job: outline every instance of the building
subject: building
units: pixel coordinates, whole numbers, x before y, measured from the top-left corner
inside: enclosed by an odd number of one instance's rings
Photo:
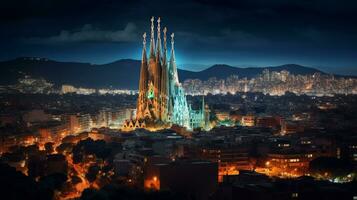
[[[74,93],[77,91],[75,87],[71,85],[62,85],[61,90],[61,94]]]
[[[118,128],[123,127],[124,123],[127,119],[133,119],[135,114],[135,109],[127,108],[119,108],[121,109],[117,109],[112,112],[112,121],[110,125],[111,128]]]
[[[44,110],[32,110],[24,114],[22,118],[24,122],[28,124],[35,123],[50,121],[51,119],[51,115],[45,113]]]
[[[306,173],[308,169],[309,163],[312,159],[313,158],[309,156],[310,154],[303,153],[285,152],[278,152],[276,153],[271,153],[267,155],[267,157],[268,161],[265,163],[266,167],[270,169],[270,174],[273,175],[281,175],[289,177],[301,176],[305,174]]]
[[[98,128],[103,127],[109,127],[113,120],[112,119],[112,113],[111,109],[105,108],[104,108],[100,110],[97,116],[97,121],[96,125]]]
[[[149,56],[147,58],[146,47],[146,33],[143,34],[143,44],[142,57],[139,86],[139,92],[137,104],[136,119],[132,119],[124,124],[124,130],[130,130],[143,127],[141,124],[145,123],[145,128],[154,130],[169,127],[173,124],[190,129],[197,128],[198,123],[200,127],[207,127],[205,124],[205,115],[208,112],[200,111],[196,112],[190,109],[190,107],[187,102],[184,89],[179,81],[176,64],[174,46],[174,33],[171,34],[171,56],[168,60],[167,51],[167,38],[166,36],[167,30],[166,26],[163,30],[163,47],[162,49],[160,17],[157,21],[157,37],[155,43],[154,18],[153,16],[151,19],[151,31],[149,52]],[[196,114],[199,113],[199,118]]]
[[[189,105],[189,112],[190,126],[192,129],[197,128],[202,128],[205,130],[210,130],[211,128],[210,119],[210,112],[209,108],[207,104],[205,104],[204,98],[203,96],[202,101],[201,109],[197,110],[193,110],[191,107],[191,105]]]
[[[255,117],[252,115],[246,115],[248,116],[243,116],[242,119],[241,124],[244,126],[254,126],[255,124]]]
[[[236,146],[218,146],[216,147],[207,147],[203,148],[201,152],[199,157],[210,161],[218,163],[218,178],[219,182],[222,182],[223,176],[228,175],[238,175],[240,170],[252,170],[253,166],[249,158],[249,153],[248,149]]]
[[[206,161],[179,160],[174,162],[168,163],[156,164],[149,166],[145,174],[144,181],[144,188],[148,189],[163,190],[170,190],[180,195],[187,197],[200,200],[208,199],[216,190],[218,186],[217,174],[218,168],[217,163]]]
[[[38,142],[43,145],[47,142],[55,141],[60,140],[69,134],[70,132],[68,128],[67,124],[62,123],[58,122],[49,122],[43,125],[38,128],[39,138],[38,137],[39,141]]]
[[[305,131],[304,130],[304,127],[300,125],[297,121],[293,121],[283,120],[281,124],[281,134],[285,135],[286,134],[292,134],[296,133]]]
[[[68,129],[72,134],[74,133],[78,133],[91,130],[93,124],[92,121],[90,114],[85,114],[78,113],[74,114],[69,114],[64,117],[64,119],[68,127]]]
[[[276,128],[280,127],[281,120],[280,117],[266,116],[264,117],[258,117],[256,122],[256,126],[266,128]]]

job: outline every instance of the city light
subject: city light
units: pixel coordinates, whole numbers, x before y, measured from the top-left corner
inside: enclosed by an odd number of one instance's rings
[[[302,199],[356,199],[357,173],[357,63],[357,38],[355,25],[357,2],[324,1],[316,0],[312,2],[298,1],[187,1],[45,1],[28,0],[23,2],[2,3],[1,10],[0,94],[0,199],[75,200],[163,199],[167,200]],[[164,17],[151,16],[154,12]]]

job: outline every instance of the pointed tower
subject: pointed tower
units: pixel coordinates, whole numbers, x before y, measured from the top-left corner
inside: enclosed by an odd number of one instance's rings
[[[161,28],[160,24],[161,20],[159,17],[157,20],[157,40],[156,57],[154,58],[150,58],[150,67],[152,67],[153,76],[152,83],[153,81],[154,91],[154,95],[152,103],[153,111],[156,120],[157,119],[161,119],[160,115],[161,111],[160,97],[161,83],[161,32]]]
[[[174,40],[174,33],[171,34],[171,53],[170,58],[168,58],[167,51],[167,36],[166,38],[167,29],[163,28],[163,45],[162,47],[161,34],[161,19],[157,18],[157,39],[155,36],[154,17],[151,17],[151,22],[150,45],[148,54],[146,51],[146,32],[143,36],[143,42],[142,59],[140,71],[139,90],[137,105],[137,114],[136,118],[126,122],[124,126],[125,130],[132,130],[136,128],[144,127],[150,129],[154,129],[165,128],[173,124],[187,128],[189,131],[191,128],[190,113],[193,112],[192,108],[188,105],[184,89],[179,82],[177,68],[175,59]]]
[[[201,111],[204,118],[205,103],[204,95],[202,95],[202,100]]]
[[[155,52],[155,48],[154,31],[154,17],[152,17],[151,20],[151,29],[150,44],[150,48],[148,64],[148,84],[152,83],[153,84],[154,84],[154,80],[156,64]]]
[[[151,30],[150,45],[150,51],[149,55],[150,53],[149,57],[151,58],[155,58],[155,47],[154,32],[154,17],[152,17],[151,20]]]
[[[158,108],[157,103],[157,97],[158,89],[155,84],[156,83],[157,75],[157,67],[155,53],[155,46],[154,31],[155,33],[154,26],[154,17],[152,17],[151,20],[151,28],[150,45],[150,49],[148,63],[148,83],[147,81],[148,88],[148,98],[147,100],[150,111],[153,115],[152,114],[152,119],[155,120],[157,116],[157,112],[156,112]]]
[[[168,79],[169,89],[168,87],[169,92],[168,97],[169,95],[168,106],[168,114],[169,118],[172,118],[173,116],[174,108],[173,110],[174,105],[174,101],[176,94],[176,92],[175,87],[178,85],[177,72],[175,61],[174,44],[174,33],[172,33],[171,36],[171,55],[170,59],[168,63]]]
[[[161,120],[165,122],[167,122],[168,118],[167,118],[168,113],[169,87],[169,80],[168,76],[169,76],[168,72],[167,57],[167,40],[166,36],[167,30],[166,26],[163,30],[164,42],[164,46],[162,62],[161,81],[161,95],[160,93],[161,99]]]
[[[163,37],[164,41],[163,57],[162,55],[162,57],[163,63],[167,65],[167,37],[166,32],[167,34],[167,29],[165,26],[163,30],[164,38]]]
[[[161,21],[160,16],[157,21],[157,37],[156,46],[157,44],[156,51],[156,61],[157,63],[161,63],[161,49],[162,51],[161,46],[161,27],[160,23]]]
[[[170,71],[172,78],[172,79],[176,85],[177,84],[179,83],[177,70],[175,57],[174,44],[174,33],[172,33],[171,36],[171,50],[170,67]]]
[[[204,95],[202,95],[202,103],[200,111],[201,117],[200,115],[201,119],[200,119],[201,121],[201,127],[205,127],[205,102]]]
[[[147,63],[146,46],[146,33],[144,33],[143,36],[143,43],[142,58],[140,74],[139,87],[139,93],[137,105],[137,119],[141,119],[145,116],[144,115],[145,108],[147,104],[146,100],[147,98],[146,97],[148,82],[148,67]]]

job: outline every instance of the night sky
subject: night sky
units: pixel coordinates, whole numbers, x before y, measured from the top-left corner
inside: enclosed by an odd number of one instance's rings
[[[1,1],[0,10],[0,39],[1,45],[0,60],[7,60],[22,56],[39,56],[61,61],[74,61],[96,63],[106,63],[125,58],[139,59],[141,55],[142,39],[142,33],[150,31],[150,16],[160,16],[162,20],[162,26],[167,26],[169,33],[175,32],[175,40],[177,61],[181,68],[193,70],[200,70],[212,64],[221,63],[244,67],[253,66],[268,66],[292,63],[316,67],[324,71],[342,74],[350,74],[357,75],[357,1],[339,0],[278,0],[274,1],[262,0],[222,0],[218,1],[200,0],[193,1],[177,0],[158,1],[154,0],[147,1],[91,0],[7,0]]]

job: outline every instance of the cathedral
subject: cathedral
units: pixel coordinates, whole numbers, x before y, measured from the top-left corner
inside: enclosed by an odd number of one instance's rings
[[[149,50],[147,54],[146,39],[146,33],[143,34],[143,45],[139,85],[139,91],[137,103],[136,115],[135,119],[126,120],[123,126],[123,130],[132,130],[138,128],[145,128],[151,130],[166,128],[176,125],[190,130],[194,128],[199,128],[209,129],[209,111],[203,100],[201,110],[192,110],[187,101],[184,90],[179,81],[175,58],[174,41],[174,33],[171,34],[171,47],[170,58],[168,58],[167,51],[167,27],[163,28],[161,33],[160,17],[157,20],[156,40],[155,35],[154,17],[151,18],[151,28]]]

